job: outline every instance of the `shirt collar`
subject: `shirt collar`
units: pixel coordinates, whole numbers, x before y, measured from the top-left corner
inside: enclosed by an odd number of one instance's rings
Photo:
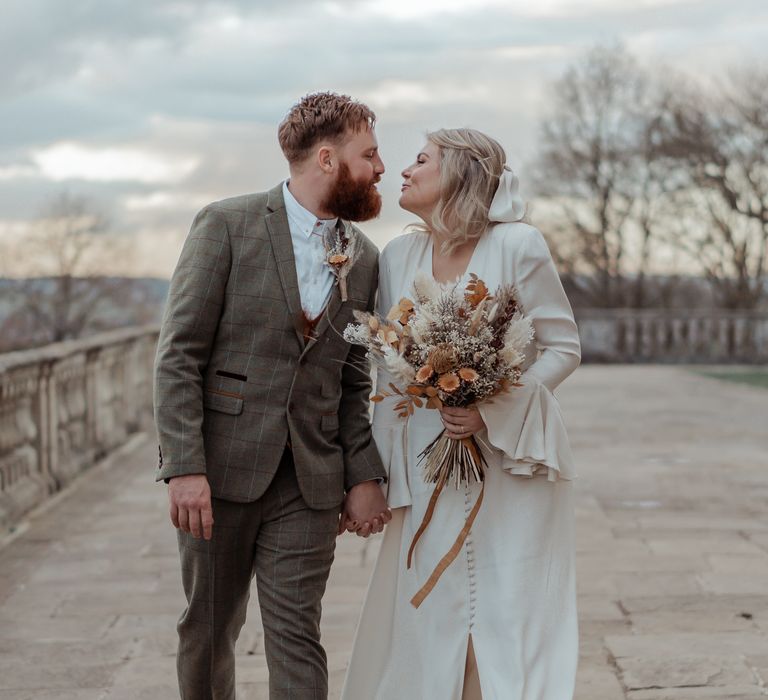
[[[289,179],[283,182],[283,194],[287,215],[307,238],[314,233],[322,234],[326,226],[336,225],[337,219],[319,219],[311,212],[302,206],[291,193],[288,187]]]

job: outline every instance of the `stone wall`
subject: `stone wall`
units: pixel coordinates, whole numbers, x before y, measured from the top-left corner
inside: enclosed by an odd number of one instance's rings
[[[37,349],[0,355],[0,529],[5,529],[33,507],[64,487],[78,474],[125,442],[130,434],[152,427],[151,387],[153,358],[159,330],[155,326],[119,330],[80,340],[56,344]],[[578,309],[576,315],[581,337],[584,362],[768,363],[768,313],[754,312]]]
[[[577,309],[575,313],[582,342],[583,362],[676,363],[731,363],[768,364],[768,313],[717,310],[615,309]]]
[[[158,334],[156,326],[117,330],[80,340],[64,342],[30,350],[0,355],[0,529],[5,529],[25,513],[65,486],[77,475],[126,441],[130,434],[152,427],[152,367]]]

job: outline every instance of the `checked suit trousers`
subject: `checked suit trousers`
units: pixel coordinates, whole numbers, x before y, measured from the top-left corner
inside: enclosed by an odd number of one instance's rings
[[[233,700],[235,696],[235,644],[245,620],[252,580],[255,576],[262,621],[271,700],[327,700],[328,680],[326,655],[320,643],[321,603],[333,559],[340,506],[326,510],[311,510],[301,496],[290,451],[286,449],[275,477],[263,496],[254,502],[242,503],[213,499],[213,535],[210,541],[195,538],[182,531],[178,532],[183,584],[188,604],[178,623],[179,641],[177,667],[182,700]]]

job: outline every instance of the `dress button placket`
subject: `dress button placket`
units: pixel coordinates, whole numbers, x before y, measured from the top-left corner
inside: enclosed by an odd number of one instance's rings
[[[473,630],[476,602],[476,586],[474,561],[474,551],[471,529],[465,541],[467,561],[469,586],[469,632]],[[468,518],[472,509],[472,497],[471,490],[468,484],[465,487],[465,518]]]

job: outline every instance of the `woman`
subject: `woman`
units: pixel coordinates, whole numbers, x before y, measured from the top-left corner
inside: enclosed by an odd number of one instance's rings
[[[524,313],[532,318],[536,339],[528,348],[521,385],[473,409],[417,410],[407,423],[393,411],[390,398],[376,405],[373,432],[388,471],[388,504],[393,509],[363,610],[343,694],[345,700],[571,700],[578,654],[573,544],[572,459],[560,412],[552,391],[579,365],[580,345],[572,313],[545,242],[539,231],[521,221],[525,210],[501,145],[486,135],[466,128],[433,132],[414,163],[404,170],[400,206],[423,219],[424,224],[390,242],[381,254],[378,312],[384,314],[403,296],[412,297],[412,282],[419,272],[431,273],[438,283],[466,283],[470,272],[478,275],[492,291],[501,283],[515,284]],[[478,498],[480,484],[443,489],[430,523],[417,545],[412,568],[406,566],[408,548],[423,519],[433,487],[422,479],[417,455],[443,430],[456,439],[476,434],[488,462],[484,500],[458,555],[417,610],[410,602],[456,539]],[[381,371],[378,381],[385,386],[391,380]]]

